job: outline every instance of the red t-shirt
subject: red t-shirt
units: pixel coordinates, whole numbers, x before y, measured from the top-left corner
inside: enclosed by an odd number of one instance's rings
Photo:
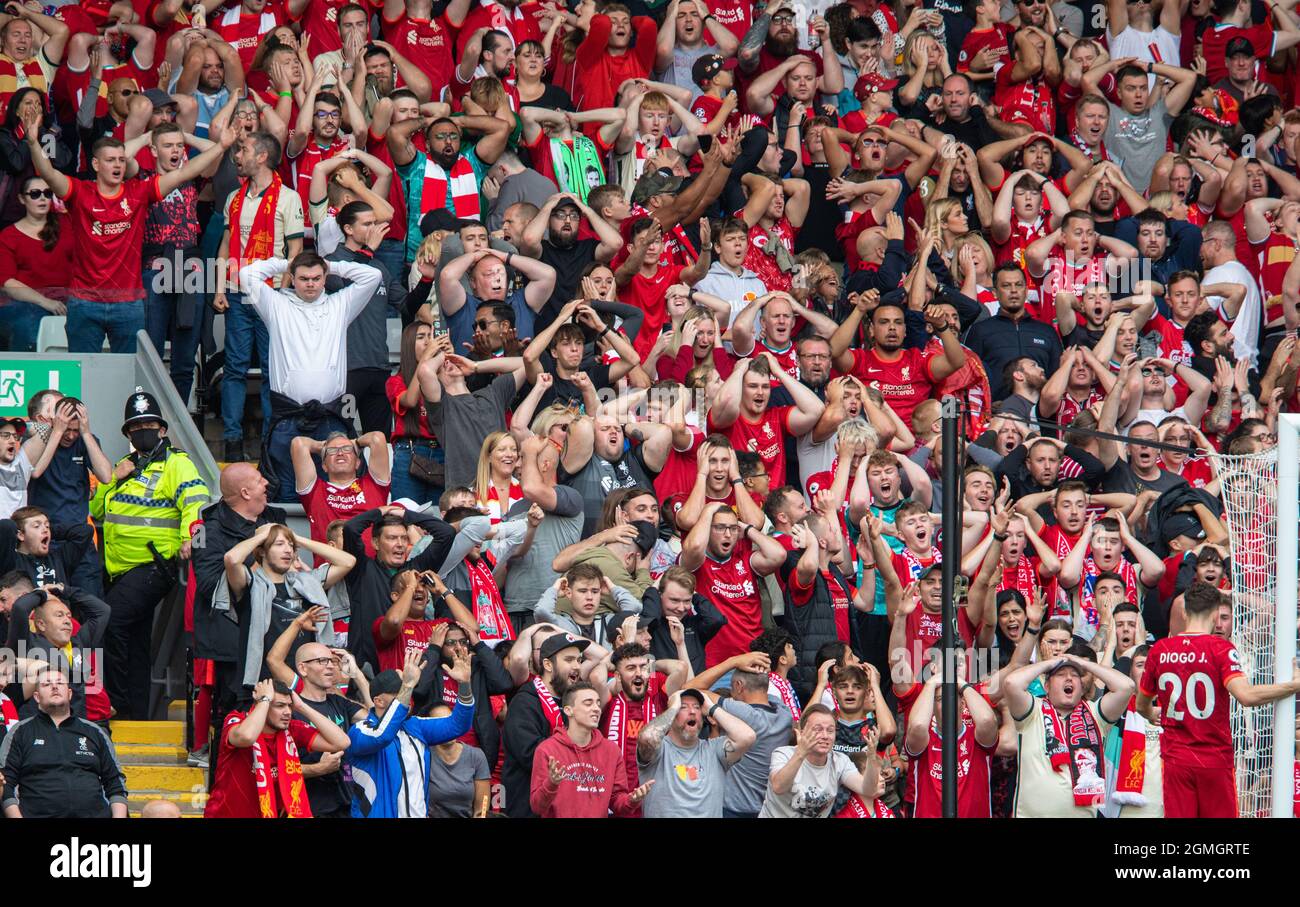
[[[390,21],[381,16],[381,30],[386,40],[395,47],[429,78],[434,87],[435,99],[441,86],[452,84],[455,64],[451,48],[452,38],[450,29],[438,20],[418,19],[402,13],[397,19]]]
[[[989,62],[996,68],[1008,60],[1010,36],[1013,30],[1007,23],[998,22],[988,29],[972,29],[963,40],[957,63],[957,72],[970,73],[970,63],[983,49],[989,48],[991,58]]]
[[[1037,131],[1053,134],[1055,129],[1055,97],[1051,88],[1041,76],[1032,77],[1022,82],[1013,82],[1010,77],[1013,68],[1012,64],[1005,63],[996,69],[994,97],[1001,110],[1002,119],[1011,122],[1021,118]]]
[[[649,676],[645,696],[640,700],[632,700],[629,696],[623,723],[624,740],[622,746],[627,771],[629,788],[639,787],[639,773],[637,763],[637,741],[639,734],[646,724],[646,706],[649,701],[655,704],[655,715],[660,714],[667,708],[668,698],[664,691],[665,676],[657,672],[652,672]],[[608,703],[603,710],[599,726],[600,733],[608,739],[611,714],[611,708]]]
[[[1230,641],[1209,634],[1186,633],[1157,641],[1150,650],[1139,688],[1144,695],[1159,698],[1162,717],[1161,757],[1168,763],[1190,767],[1233,770],[1234,752],[1229,718],[1230,710],[1227,682],[1243,674],[1237,649]]]
[[[664,302],[668,287],[678,282],[683,267],[676,265],[665,266],[661,265],[652,277],[647,277],[640,273],[636,274],[628,285],[622,288],[619,294],[621,303],[634,305],[645,313],[645,318],[633,346],[644,361],[648,355],[668,318]]]
[[[406,439],[411,440],[405,429],[405,420],[408,410],[402,406],[399,398],[406,392],[408,385],[398,373],[389,377],[385,385],[385,393],[394,414],[394,427],[390,436],[390,440]],[[419,412],[418,422],[419,433],[414,439],[429,441],[434,437],[427,419],[427,413],[422,394],[418,404]]]
[[[1233,38],[1244,37],[1250,41],[1258,58],[1263,59],[1273,55],[1274,31],[1271,21],[1266,23],[1245,28],[1234,26],[1220,26],[1212,25],[1202,34],[1202,54],[1205,61],[1207,80],[1211,86],[1228,77],[1225,54],[1227,45]]]
[[[976,741],[974,723],[968,714],[963,714],[958,739],[957,793],[959,818],[991,818],[991,760],[997,746],[983,746]],[[910,756],[910,761],[915,763],[915,818],[942,818],[943,750],[942,738],[935,728],[935,722],[932,718],[926,750],[918,756]]]
[[[262,37],[284,23],[286,19],[277,0],[268,0],[262,11],[254,14],[245,13],[239,3],[218,9],[208,16],[208,26],[237,51],[243,68],[247,72],[250,68]],[[329,30],[338,42],[337,26]]]
[[[227,716],[220,739],[220,756],[214,785],[203,814],[209,818],[261,818],[261,813],[258,800],[258,791],[253,764],[253,747],[233,747],[229,742],[230,732],[247,718],[247,713],[236,711]],[[282,731],[261,735],[262,751],[267,754],[271,797],[278,800],[278,766],[274,757],[276,750],[276,735]],[[310,724],[291,718],[287,730],[301,754],[306,753],[317,734]],[[273,808],[278,816],[283,810],[283,806],[277,803]]]
[[[299,499],[308,516],[313,540],[323,543],[327,543],[326,530],[330,523],[337,519],[349,519],[363,512],[388,504],[389,488],[388,483],[380,484],[367,472],[357,480],[346,486],[337,486],[318,477],[308,492],[299,494]],[[368,554],[374,556],[373,546],[367,532],[366,541]]]
[[[516,47],[522,42],[530,40],[541,42],[543,36],[536,16],[541,7],[530,4],[510,8],[490,1],[475,3],[461,24],[454,29],[457,35],[455,55],[458,60],[463,56],[465,47],[476,30],[482,28],[502,30],[510,34]]]
[[[752,4],[743,0],[708,0],[709,11],[719,23],[724,26],[739,39],[743,38],[751,25]],[[704,28],[704,37],[707,43],[711,45],[715,43],[707,28]]]
[[[101,195],[96,182],[69,178],[69,192],[62,198],[67,206],[71,232],[77,240],[78,253],[70,263],[70,295],[96,302],[120,302],[133,301],[144,297],[141,272],[144,231],[148,206],[161,200],[157,177],[147,180],[126,180],[114,196]]]
[[[0,285],[10,279],[15,279],[53,299],[65,300],[69,292],[58,276],[66,271],[69,262],[75,259],[77,247],[71,231],[61,229],[58,241],[52,250],[47,252],[42,241],[31,237],[19,230],[15,224],[0,231]]]
[[[1251,247],[1258,263],[1258,271],[1265,304],[1265,325],[1283,318],[1283,309],[1281,296],[1283,279],[1296,255],[1296,241],[1286,235],[1274,232],[1270,234],[1264,243],[1252,243]]]
[[[722,100],[708,95],[701,95],[692,102],[691,111],[703,124],[708,125],[719,112],[722,105]],[[725,126],[734,127],[739,125],[740,115],[738,107],[729,115]]]
[[[385,642],[380,635],[380,628],[384,619],[380,617],[373,622],[371,630],[376,649],[380,670],[394,670],[401,671],[404,665],[406,653],[414,652],[423,655],[428,648],[432,632],[435,626],[434,621],[423,619],[409,619],[404,622],[399,635],[389,642]]]
[[[929,650],[941,642],[943,631],[942,614],[932,614],[919,605],[906,618],[906,651],[909,658],[918,653],[923,660]],[[962,646],[971,646],[980,628],[971,622],[965,607],[957,608],[958,628]],[[923,661],[912,666],[915,672]]]
[[[674,448],[670,448],[664,467],[655,479],[653,484],[661,501],[666,501],[674,495],[682,495],[683,502],[693,487],[698,470],[697,457],[698,446],[704,440],[704,433],[696,429],[691,429],[692,441],[687,451],[679,451]]]
[[[754,575],[749,563],[753,548],[748,540],[743,539],[737,543],[728,561],[720,562],[706,555],[704,562],[695,572],[698,593],[704,595],[727,618],[727,622],[709,642],[705,651],[707,667],[712,667],[731,657],[749,651],[749,643],[762,632],[761,605]]]
[[[338,29],[338,15],[342,7],[352,0],[308,0],[307,6],[298,17],[289,16],[293,21],[301,23],[303,33],[311,35],[310,51],[314,54],[318,54],[341,50],[342,44]],[[398,45],[404,54],[406,50]]]
[[[852,349],[854,361],[851,374],[868,386],[877,388],[904,425],[910,425],[912,413],[919,404],[930,397],[936,381],[923,351],[913,348],[899,349],[896,360],[885,360],[877,350]]]
[[[728,437],[736,451],[747,451],[757,454],[768,471],[770,487],[779,488],[785,484],[785,460],[784,439],[789,430],[789,414],[795,407],[769,407],[758,421],[750,422],[743,414],[739,415],[734,423],[726,429],[718,429],[714,424],[711,413],[708,421],[709,431],[720,431]]]

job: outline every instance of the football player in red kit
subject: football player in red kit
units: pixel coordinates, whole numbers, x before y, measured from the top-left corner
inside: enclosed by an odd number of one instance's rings
[[[1300,690],[1300,678],[1282,683],[1255,685],[1246,680],[1235,645],[1211,633],[1220,604],[1220,591],[1198,580],[1185,592],[1186,632],[1157,641],[1151,648],[1139,685],[1138,708],[1150,720],[1156,720],[1155,701],[1159,701],[1165,817],[1170,818],[1236,818],[1237,800],[1234,772],[1234,751],[1229,718],[1229,694],[1245,707],[1255,707],[1296,695]]]

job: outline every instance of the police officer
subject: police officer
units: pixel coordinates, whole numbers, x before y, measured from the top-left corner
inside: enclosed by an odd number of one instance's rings
[[[106,598],[111,610],[105,641],[105,684],[118,719],[148,719],[151,664],[151,632],[156,607],[178,582],[178,560],[191,557],[190,526],[199,519],[199,509],[209,501],[209,493],[188,454],[172,447],[166,437],[168,427],[153,396],[137,387],[126,403],[123,430],[134,450],[115,465],[112,482],[100,485],[91,503],[91,513],[104,524],[104,559],[111,586]]]

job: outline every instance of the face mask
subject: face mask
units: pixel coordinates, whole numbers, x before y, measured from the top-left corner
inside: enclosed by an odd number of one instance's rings
[[[134,448],[141,453],[148,453],[153,451],[157,446],[160,440],[160,429],[138,429],[128,433],[129,440]]]

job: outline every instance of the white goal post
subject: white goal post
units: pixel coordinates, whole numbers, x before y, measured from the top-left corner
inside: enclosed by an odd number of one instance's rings
[[[1211,454],[1219,480],[1229,536],[1232,576],[1232,639],[1240,655],[1243,672],[1253,685],[1290,681],[1297,647],[1297,566],[1300,561],[1300,416],[1287,414],[1279,418],[1277,445],[1261,453],[1244,455]],[[1290,696],[1270,706],[1246,709],[1231,701],[1231,721],[1234,744],[1239,815],[1244,818],[1293,816],[1296,701]]]

